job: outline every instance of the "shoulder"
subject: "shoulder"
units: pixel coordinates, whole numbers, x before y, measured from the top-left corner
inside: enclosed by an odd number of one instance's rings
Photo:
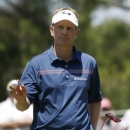
[[[46,50],[46,51],[33,57],[29,60],[27,64],[31,64],[35,65],[39,63],[44,62],[47,60],[48,60],[48,50]]]
[[[48,61],[46,60],[49,60],[48,56],[48,52],[46,49],[46,51],[40,54],[33,57],[27,62],[26,66],[26,70],[30,70],[32,68],[36,68],[34,69],[38,68],[44,64],[46,64],[44,63]]]
[[[86,53],[82,52],[81,53],[81,62],[84,64],[86,64],[91,66],[95,66],[97,64],[95,58],[92,56]]]
[[[46,50],[46,51],[31,58],[30,61],[37,61],[42,60],[42,59],[47,57],[48,55],[48,50]]]
[[[82,57],[83,59],[87,59],[91,61],[96,62],[95,58],[92,56],[86,53],[82,52]]]

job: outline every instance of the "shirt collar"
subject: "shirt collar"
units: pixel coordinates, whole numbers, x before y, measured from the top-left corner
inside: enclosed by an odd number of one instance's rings
[[[54,54],[53,45],[52,45],[48,51],[48,55],[51,63],[52,63],[57,60],[62,60],[59,58]],[[73,49],[74,54],[72,59],[71,60],[71,61],[75,60],[79,60],[77,61],[81,62],[81,52],[79,52],[74,46]]]

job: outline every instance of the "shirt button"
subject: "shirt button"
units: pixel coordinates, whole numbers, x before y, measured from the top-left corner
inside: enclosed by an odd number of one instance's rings
[[[66,76],[67,81],[69,77],[70,76]]]

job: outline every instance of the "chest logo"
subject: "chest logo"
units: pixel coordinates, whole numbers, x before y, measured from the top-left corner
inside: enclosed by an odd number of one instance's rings
[[[75,82],[76,80],[81,81],[86,81],[88,79],[81,77],[74,77]]]

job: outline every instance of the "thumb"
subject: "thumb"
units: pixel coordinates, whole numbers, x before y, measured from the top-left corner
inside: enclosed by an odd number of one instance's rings
[[[20,88],[21,90],[26,91],[26,87],[23,85],[21,85]]]

